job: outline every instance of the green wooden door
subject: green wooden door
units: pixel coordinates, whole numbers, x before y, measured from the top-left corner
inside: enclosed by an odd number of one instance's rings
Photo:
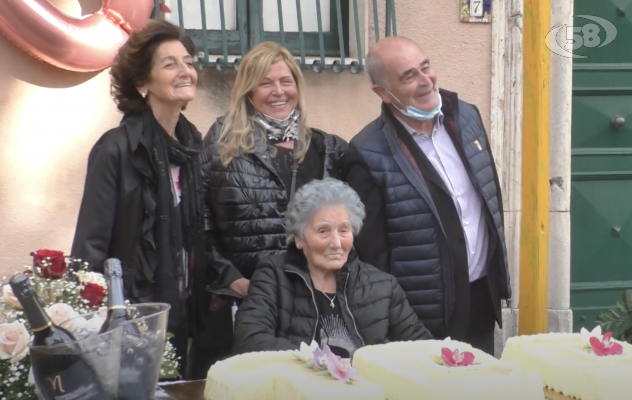
[[[575,0],[574,25],[581,26],[592,22],[577,15],[590,15],[603,18],[613,23],[618,31],[614,41],[604,47],[581,47],[573,52],[590,58],[575,58],[573,69],[571,218],[571,306],[574,316],[574,330],[578,331],[581,327],[592,328],[601,312],[612,307],[619,300],[624,289],[632,287],[632,0]],[[602,26],[598,39],[603,42],[607,36]]]

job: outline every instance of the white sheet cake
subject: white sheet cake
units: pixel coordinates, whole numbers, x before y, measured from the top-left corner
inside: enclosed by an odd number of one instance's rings
[[[217,363],[212,366],[208,373],[205,391],[205,400],[329,400],[333,399],[346,400],[384,400],[385,396],[381,388],[366,381],[361,378],[350,384],[342,382],[331,377],[319,376],[316,371],[302,366],[304,363],[294,359],[292,350],[278,352],[256,352],[239,355]]]
[[[516,366],[508,364],[472,347],[468,344],[456,341],[424,340],[426,341],[395,342],[377,346],[368,346],[357,350],[354,355],[353,366],[365,379],[382,387],[388,400],[434,399],[503,400],[544,400],[543,384],[537,374],[523,370]],[[474,356],[473,364],[466,366],[448,366],[442,359],[442,351],[444,347],[462,352],[471,352]]]
[[[619,355],[597,356],[590,345],[580,334],[550,333],[526,336],[511,337],[506,344],[501,360],[519,366],[524,369],[536,372],[540,377],[546,387],[557,392],[583,400],[632,400],[632,345],[622,342],[617,342],[623,347],[623,353]]]

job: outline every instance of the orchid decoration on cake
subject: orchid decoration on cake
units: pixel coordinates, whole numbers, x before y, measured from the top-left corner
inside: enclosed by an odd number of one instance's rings
[[[317,375],[328,377],[332,377],[345,383],[349,384],[358,379],[360,375],[357,370],[352,367],[349,359],[344,359],[332,352],[330,348],[326,344],[322,350],[313,340],[309,346],[303,342],[301,343],[300,350],[292,353],[297,360],[305,362],[302,366],[309,369],[313,369],[317,371]]]
[[[595,338],[600,341],[603,339],[602,330],[601,331],[601,326],[597,325],[593,330],[589,332],[588,330],[583,327],[581,328],[580,332],[580,336],[584,342],[588,344],[589,345],[591,345],[591,338]]]
[[[604,333],[602,341],[592,336],[590,340],[592,349],[595,354],[599,356],[620,355],[623,353],[623,347],[618,343],[612,340],[612,334],[613,333],[609,332],[605,334]]]
[[[481,363],[474,363],[475,357],[473,353],[466,351],[462,351],[457,348],[453,350],[449,346],[454,343],[449,336],[443,340],[444,344],[441,350],[441,357],[433,357],[435,362],[440,365],[451,367],[466,367],[472,365],[478,365]]]
[[[320,371],[325,370],[327,369],[328,355],[326,351],[322,350],[318,347],[317,347],[313,353],[313,355],[311,359],[310,360],[312,367]]]
[[[463,367],[468,366],[473,364],[475,358],[472,352],[460,352],[458,349],[452,350],[446,347],[442,347],[442,355],[441,357],[445,364],[451,367]]]
[[[298,351],[293,352],[293,356],[298,360],[307,362],[311,360],[315,351],[315,350],[319,348],[318,344],[312,340],[311,344],[307,345],[306,343],[302,342]]]
[[[359,379],[359,372],[352,367],[349,359],[342,359],[341,357],[337,356],[331,352],[328,346],[325,346],[325,351],[327,355],[327,369],[330,374],[336,379],[346,383],[350,383],[355,380]]]
[[[585,347],[586,351],[592,352],[598,356],[620,355],[623,353],[623,349],[622,345],[612,340],[612,332],[608,332],[602,335],[601,328],[598,324],[590,333],[585,328],[581,328],[580,335],[583,341],[588,343],[590,345]]]

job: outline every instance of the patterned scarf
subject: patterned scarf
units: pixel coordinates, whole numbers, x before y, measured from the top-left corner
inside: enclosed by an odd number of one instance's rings
[[[282,141],[298,140],[298,122],[300,115],[300,110],[294,109],[287,118],[281,120],[256,112],[253,119],[264,128],[269,140]]]

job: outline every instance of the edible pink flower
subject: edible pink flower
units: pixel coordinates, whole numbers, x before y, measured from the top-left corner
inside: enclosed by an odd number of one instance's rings
[[[311,358],[310,363],[318,370],[323,370],[327,369],[327,365],[328,355],[326,351],[322,350],[318,347],[314,351],[312,359]]]
[[[325,346],[325,351],[327,355],[327,367],[328,371],[334,378],[346,383],[353,380],[357,380],[360,376],[358,372],[352,367],[349,359],[342,359],[331,352],[328,346]]]
[[[474,361],[474,355],[470,352],[461,352],[457,349],[453,351],[451,349],[443,347],[442,350],[442,359],[448,366],[453,367],[467,366],[472,364]]]
[[[600,340],[596,337],[590,337],[590,343],[592,348],[595,354],[599,356],[620,355],[622,354],[623,350],[622,346],[618,343],[612,341],[612,332],[607,332],[609,333],[604,334],[602,340]]]

